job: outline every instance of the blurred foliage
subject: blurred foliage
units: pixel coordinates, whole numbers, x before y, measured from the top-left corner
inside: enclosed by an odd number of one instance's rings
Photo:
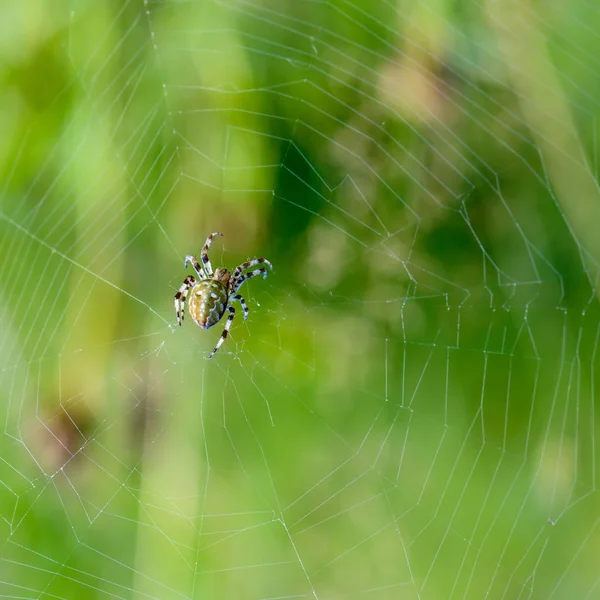
[[[599,316],[598,87],[600,10],[591,2],[368,2],[364,0],[176,2],[29,1],[0,7],[0,354],[5,428],[0,447],[1,595],[43,598],[207,598],[330,597],[353,594],[371,598],[590,598],[598,596],[596,558],[599,552],[595,402]],[[276,267],[267,280],[255,279],[242,288],[252,314],[246,325],[239,314],[219,355],[206,362],[222,325],[204,333],[189,322],[175,331],[172,297],[186,275],[182,258],[199,250],[210,231],[224,232],[211,248],[212,265],[231,268],[250,257],[266,256]]]

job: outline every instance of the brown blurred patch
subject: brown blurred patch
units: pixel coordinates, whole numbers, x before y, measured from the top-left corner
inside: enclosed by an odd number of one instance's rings
[[[431,122],[435,123],[444,120],[446,103],[443,95],[439,93],[440,77],[442,70],[441,65],[431,58],[427,58],[420,62],[409,61],[393,62],[389,63],[382,68],[379,78],[378,87],[379,96],[383,102],[409,120],[426,123]]]
[[[96,419],[85,403],[81,402],[71,406],[60,405],[58,409],[52,413],[41,414],[32,421],[28,435],[29,441],[28,446],[34,449],[34,457],[40,464],[46,473],[50,474],[59,470],[69,463],[77,464],[80,451],[85,447],[94,428]]]

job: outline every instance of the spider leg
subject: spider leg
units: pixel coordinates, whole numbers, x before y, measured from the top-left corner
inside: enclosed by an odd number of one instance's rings
[[[187,255],[184,262],[184,268],[187,268],[188,263],[191,263],[199,278],[201,280],[205,279],[206,276],[202,268],[195,257],[191,255]]]
[[[217,236],[223,236],[223,234],[218,232],[214,232],[209,234],[203,247],[201,253],[201,258],[206,271],[208,277],[213,275],[212,267],[208,255],[208,251],[211,245],[213,238]]]
[[[174,305],[178,323],[181,327],[182,322],[184,318],[185,310],[185,304],[186,298],[190,288],[195,284],[195,280],[193,276],[189,275],[184,281],[177,292],[174,297]]]
[[[217,343],[214,349],[207,358],[210,359],[216,353],[227,337],[230,327],[235,315],[235,310],[232,306],[228,306],[229,315],[222,334]]]
[[[273,270],[272,264],[267,259],[263,258],[257,258],[250,261],[241,264],[233,271],[232,278],[233,282],[241,275],[242,271],[255,265],[264,263],[268,265]]]
[[[240,294],[233,296],[229,297],[231,301],[239,301],[242,306],[244,313],[244,321],[246,321],[248,317],[249,311],[248,307],[245,300]]]
[[[235,293],[245,281],[249,279],[258,275],[262,274],[264,279],[266,279],[268,272],[264,266],[260,268],[248,273],[242,274],[238,279],[234,281],[232,288],[232,293]]]

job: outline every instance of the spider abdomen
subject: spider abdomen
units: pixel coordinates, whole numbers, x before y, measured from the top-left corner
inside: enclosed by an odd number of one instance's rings
[[[218,322],[222,317],[226,309],[228,299],[226,287],[219,281],[212,279],[208,279],[199,282],[192,288],[188,305],[190,315],[196,324],[204,329],[208,329]]]

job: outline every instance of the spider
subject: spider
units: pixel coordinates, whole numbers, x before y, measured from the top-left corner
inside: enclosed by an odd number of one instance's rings
[[[272,269],[272,265],[266,258],[257,258],[243,263],[236,267],[231,274],[226,268],[217,268],[213,275],[212,267],[208,255],[208,251],[214,237],[224,235],[216,232],[209,234],[201,252],[202,267],[195,257],[190,255],[186,256],[184,263],[184,268],[191,263],[199,278],[198,283],[191,275],[186,278],[174,297],[174,305],[178,323],[181,327],[185,312],[185,301],[191,288],[191,295],[188,304],[189,313],[196,324],[203,329],[208,329],[220,321],[227,309],[229,314],[222,334],[213,350],[208,357],[210,359],[218,350],[227,337],[230,327],[235,315],[235,309],[229,304],[233,301],[239,301],[244,311],[244,321],[248,318],[249,310],[243,297],[235,293],[246,280],[261,274],[266,278],[268,272],[266,267],[261,267],[250,272],[243,273],[244,270],[259,264],[266,264]]]

